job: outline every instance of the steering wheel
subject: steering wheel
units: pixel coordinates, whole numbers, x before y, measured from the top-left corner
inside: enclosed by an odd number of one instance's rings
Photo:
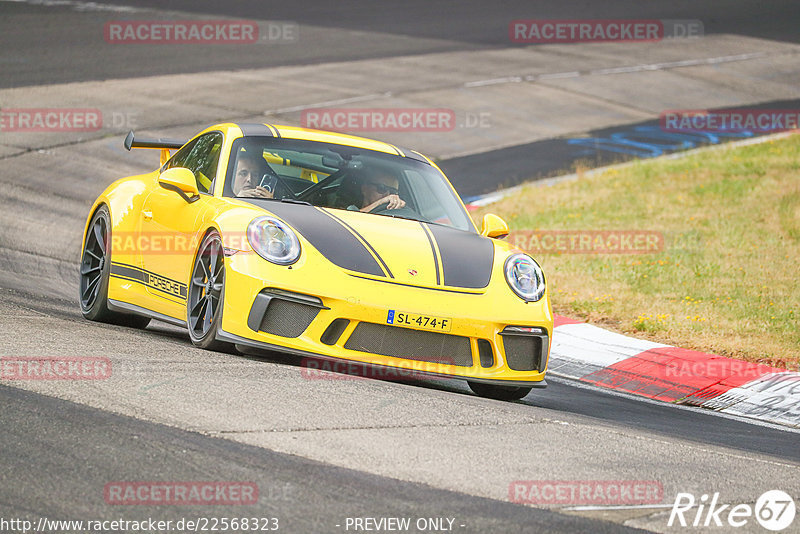
[[[326,187],[343,174],[348,169],[341,169],[336,171],[317,183],[305,189],[296,195],[295,196],[297,200],[305,200],[311,196],[322,191]]]

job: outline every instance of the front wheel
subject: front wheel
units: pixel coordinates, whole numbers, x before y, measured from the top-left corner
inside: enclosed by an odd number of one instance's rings
[[[531,391],[531,387],[502,386],[486,384],[477,382],[468,381],[469,387],[476,395],[497,400],[510,401],[518,400],[523,398]]]
[[[215,229],[207,233],[200,246],[197,253],[191,275],[187,298],[187,323],[191,341],[195,345],[208,350],[231,351],[232,347],[227,343],[215,340],[218,327],[221,323],[224,293],[224,280],[225,274],[224,251],[220,235]]]

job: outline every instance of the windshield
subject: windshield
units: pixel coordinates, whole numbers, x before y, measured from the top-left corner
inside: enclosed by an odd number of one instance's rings
[[[261,198],[308,203],[319,207],[358,211],[383,216],[398,217],[445,225],[463,230],[474,231],[468,215],[440,171],[428,164],[412,159],[348,146],[309,141],[262,137],[244,137],[234,141],[227,173],[223,196],[243,198]]]

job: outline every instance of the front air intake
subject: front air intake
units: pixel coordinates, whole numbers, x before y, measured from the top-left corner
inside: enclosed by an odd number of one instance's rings
[[[380,355],[427,362],[467,367],[471,367],[473,362],[469,338],[460,336],[411,329],[393,326],[362,322],[358,324],[344,345],[346,349]]]
[[[319,311],[319,308],[291,301],[279,299],[273,299],[270,303],[259,327],[259,331],[282,337],[291,338],[295,338],[301,335],[308,327],[317,315]]]
[[[501,333],[504,352],[507,366],[511,369],[517,371],[538,371],[542,372],[546,369],[549,338],[545,330],[537,328],[523,327],[507,327]]]
[[[319,298],[271,288],[262,290],[256,297],[250,311],[248,318],[248,326],[253,330],[287,338],[295,338],[303,334],[317,316],[320,310],[328,310]]]

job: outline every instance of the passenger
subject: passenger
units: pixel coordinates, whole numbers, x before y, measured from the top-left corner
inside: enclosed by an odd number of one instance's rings
[[[273,175],[274,171],[270,172],[271,170],[265,160],[260,156],[250,152],[244,152],[239,154],[236,164],[232,188],[234,195],[238,197],[267,198],[273,198],[273,192],[274,184],[270,187],[265,187],[261,185],[263,177]]]

